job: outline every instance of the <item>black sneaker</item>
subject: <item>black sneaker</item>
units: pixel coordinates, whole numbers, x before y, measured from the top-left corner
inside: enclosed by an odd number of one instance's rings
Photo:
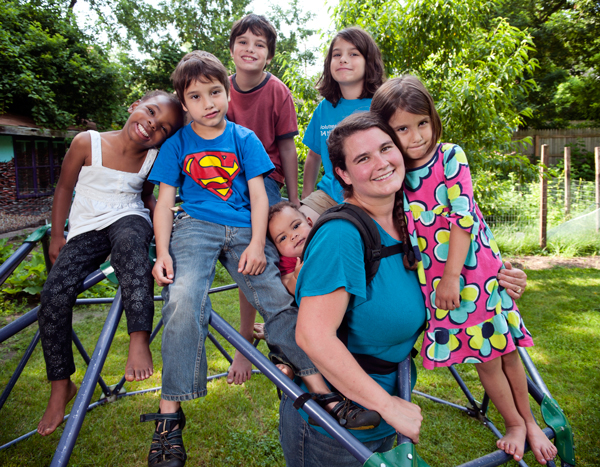
[[[381,417],[379,413],[375,411],[364,409],[342,395],[341,394],[332,392],[327,394],[313,394],[313,399],[324,409],[329,403],[338,402],[329,412],[332,417],[337,420],[341,427],[351,430],[365,430],[377,427],[381,421]],[[309,423],[314,426],[318,426],[317,422],[309,417]]]

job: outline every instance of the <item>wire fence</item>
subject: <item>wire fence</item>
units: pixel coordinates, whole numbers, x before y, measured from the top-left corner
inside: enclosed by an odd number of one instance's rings
[[[552,178],[548,180],[547,203],[547,224],[548,230],[555,228],[567,222],[571,223],[578,218],[589,218],[590,222],[585,222],[584,227],[589,224],[591,230],[595,228],[594,216],[589,215],[597,210],[595,199],[594,182],[581,180],[575,180],[571,182],[570,199],[570,208],[568,214],[566,208],[564,179]],[[531,183],[523,185],[514,185],[499,193],[494,209],[495,214],[487,217],[486,220],[490,226],[512,227],[516,230],[539,226],[540,212],[540,183]]]

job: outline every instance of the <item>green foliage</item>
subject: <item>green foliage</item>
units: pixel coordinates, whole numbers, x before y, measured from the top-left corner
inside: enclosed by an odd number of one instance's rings
[[[280,79],[284,80],[285,74],[289,72],[293,73],[306,75],[306,67],[315,64],[315,49],[306,47],[304,51],[299,50],[300,43],[305,41],[317,32],[305,26],[316,15],[313,13],[305,13],[299,5],[297,0],[291,0],[286,10],[278,5],[273,5],[273,9],[268,16],[277,31],[277,42],[275,55],[268,69],[272,73]]]
[[[31,295],[39,295],[47,278],[45,263],[43,253],[34,252],[30,261],[22,262],[7,279],[3,285],[1,290],[2,294],[15,295],[25,293]]]
[[[2,285],[0,289],[0,300],[4,301],[5,310],[12,310],[12,312],[17,312],[22,311],[20,304],[32,303],[39,300],[40,295],[47,277],[46,266],[43,253],[35,250],[31,253],[31,257],[22,261]],[[114,296],[117,288],[118,287],[106,279],[81,294],[82,298],[96,298]],[[0,239],[0,263],[4,263],[15,251],[15,247],[6,239]]]
[[[402,4],[392,0],[369,0],[361,2],[342,0],[335,11],[337,29],[355,24],[364,28],[373,36],[381,48],[388,75],[393,76],[408,73],[414,74],[423,80],[433,97],[444,126],[444,140],[460,144],[465,150],[474,169],[496,170],[496,167],[486,165],[494,151],[506,152],[511,145],[512,132],[523,122],[524,115],[528,115],[528,109],[517,110],[515,100],[526,95],[535,85],[532,80],[525,79],[525,74],[533,71],[537,63],[528,56],[532,49],[532,41],[529,35],[510,25],[503,19],[492,20],[487,28],[481,23],[488,12],[487,3],[477,0],[412,0]]]
[[[600,86],[598,85],[600,44],[598,33],[600,22],[600,11],[597,0],[501,0],[493,4],[489,17],[503,16],[507,18],[511,25],[530,32],[535,46],[532,56],[537,59],[540,67],[527,74],[540,85],[520,105],[532,107],[533,113],[526,118],[526,125],[535,128],[560,128],[568,126],[569,120],[599,119]]]
[[[70,12],[64,13],[58,4],[51,1],[24,2],[19,0],[6,0],[0,12],[0,112],[11,112],[33,116],[36,123],[49,128],[63,128],[90,119],[102,126],[109,126],[124,97],[120,69],[109,61],[102,48],[92,42],[77,26]]]

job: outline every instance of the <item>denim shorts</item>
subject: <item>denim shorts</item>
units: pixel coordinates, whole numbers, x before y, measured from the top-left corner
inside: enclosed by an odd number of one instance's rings
[[[164,323],[162,338],[163,371],[162,376],[162,399],[182,402],[206,395],[207,365],[204,343],[207,335],[211,308],[211,302],[208,293],[214,278],[217,259],[221,262],[238,285],[250,303],[261,315],[265,322],[265,336],[268,342],[278,345],[301,377],[317,373],[312,362],[297,345],[295,339],[295,329],[297,317],[297,308],[293,306],[293,298],[283,286],[278,269],[275,264],[278,258],[274,245],[267,240],[265,248],[267,263],[265,271],[259,275],[244,275],[238,272],[238,260],[251,241],[251,228],[230,227],[196,219],[184,214],[176,219],[169,248],[174,268],[174,282],[163,289],[164,306],[162,311]]]
[[[359,467],[363,465],[336,440],[320,433],[308,424],[304,420],[293,406],[293,401],[283,394],[280,404],[279,438],[284,454],[287,467]],[[362,443],[373,452],[386,452],[392,449],[397,436],[393,434],[381,439]]]

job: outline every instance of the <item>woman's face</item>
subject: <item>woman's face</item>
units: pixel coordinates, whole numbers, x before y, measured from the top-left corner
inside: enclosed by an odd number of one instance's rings
[[[390,136],[379,128],[375,127],[353,134],[344,141],[344,150],[346,166],[346,170],[335,169],[345,183],[353,187],[353,196],[363,198],[384,198],[392,196],[401,188],[405,174],[405,169],[402,155],[400,151],[394,144]]]

